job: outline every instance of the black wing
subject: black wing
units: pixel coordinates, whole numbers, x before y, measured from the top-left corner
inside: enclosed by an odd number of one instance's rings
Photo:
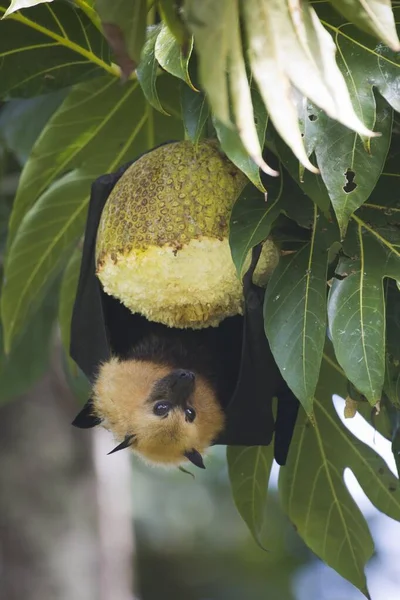
[[[92,383],[95,378],[99,364],[110,357],[110,348],[104,315],[103,294],[100,283],[96,275],[95,254],[97,230],[105,203],[114,186],[131,163],[129,163],[113,174],[105,175],[97,179],[92,186],[88,215],[87,219],[79,281],[73,311],[71,325],[71,334],[70,355]]]
[[[225,410],[227,421],[226,430],[217,443],[249,446],[270,444],[275,432],[274,449],[275,458],[280,465],[285,464],[297,416],[299,402],[287,385],[280,372],[271,351],[264,330],[263,309],[265,290],[255,285],[251,280],[261,252],[261,244],[253,249],[251,265],[244,277],[243,282],[245,303],[241,365],[237,385],[231,401]],[[272,404],[274,396],[278,398],[277,419],[274,423]]]
[[[97,231],[103,209],[108,197],[116,183],[131,163],[129,163],[115,173],[100,177],[92,184],[88,215],[86,225],[82,259],[78,286],[73,311],[71,325],[71,332],[70,355],[91,382],[93,382],[100,363],[110,358],[110,346],[104,313],[103,298],[104,294],[96,276],[95,253]],[[92,402],[90,398],[72,424],[81,428],[91,428],[99,425],[100,420],[92,414]]]

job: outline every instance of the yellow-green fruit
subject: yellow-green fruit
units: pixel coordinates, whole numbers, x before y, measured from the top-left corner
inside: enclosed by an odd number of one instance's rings
[[[228,230],[231,208],[248,180],[218,149],[214,142],[204,141],[195,146],[189,140],[162,146],[141,157],[124,174],[115,186],[106,203],[98,230],[96,253],[97,273],[106,292],[117,298],[133,312],[142,314],[151,320],[172,326],[197,328],[216,325],[225,317],[240,313],[242,309],[242,288],[232,261],[228,239]]]

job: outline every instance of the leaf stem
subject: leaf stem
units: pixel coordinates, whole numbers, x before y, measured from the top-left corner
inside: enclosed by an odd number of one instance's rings
[[[31,28],[56,41],[62,46],[66,47],[89,60],[91,62],[97,65],[110,74],[116,77],[120,77],[120,69],[115,65],[109,64],[93,53],[67,38],[48,29],[17,12],[18,13],[12,13],[8,18],[16,21]],[[5,13],[5,9],[0,6],[0,13]]]
[[[149,103],[146,103],[147,125],[147,145],[150,150],[154,145],[155,143],[154,136],[154,115],[153,110]]]
[[[353,214],[351,218],[353,220],[361,227],[367,230],[370,234],[374,236],[385,246],[398,257],[400,258],[400,253],[395,247],[372,228],[368,226],[366,222],[361,219],[354,214]]]
[[[101,21],[97,13],[94,8],[87,3],[86,0],[74,0],[74,4],[85,13],[98,30],[102,32]]]
[[[354,38],[344,33],[341,27],[337,27],[321,19],[321,23],[328,29],[334,31],[337,35],[341,35],[346,39],[378,58],[387,62],[398,68],[399,66],[397,63],[378,53],[374,50],[365,45],[358,41]]]

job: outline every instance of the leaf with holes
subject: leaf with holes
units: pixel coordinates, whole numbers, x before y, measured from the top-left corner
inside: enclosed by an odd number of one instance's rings
[[[72,85],[105,72],[115,75],[117,70],[109,64],[109,54],[101,34],[86,15],[68,3],[56,2],[50,5],[46,3],[24,11],[11,14],[7,19],[0,21],[0,58],[1,62],[0,97],[26,97],[42,94]],[[5,14],[8,4],[8,0],[0,0],[0,16]]]
[[[390,139],[391,127],[391,115],[379,95],[380,94],[395,111],[400,112],[400,97],[398,93],[398,83],[400,64],[400,55],[381,44],[376,44],[373,39],[358,30],[339,16],[327,3],[320,3],[315,7],[325,27],[332,32],[339,50],[338,59],[339,65],[346,80],[353,103],[363,118],[367,125],[382,133],[382,138],[364,144],[364,150],[360,141],[354,136],[352,140],[339,139],[346,133],[343,129],[341,131],[323,118],[325,124],[308,122],[307,114],[303,115],[306,126],[305,137],[318,138],[316,131],[321,126],[321,137],[317,142],[322,152],[320,169],[332,200],[337,205],[335,209],[344,232],[349,214],[366,200],[373,189],[382,170]],[[400,14],[400,6],[396,5],[393,9],[397,21]],[[348,182],[352,189],[348,194],[343,188]],[[345,178],[346,171],[353,180],[351,185]],[[310,114],[317,114],[312,109]],[[374,94],[374,89],[380,92]],[[352,167],[354,161],[356,169]]]
[[[2,315],[6,349],[10,348],[18,335],[25,327],[30,314],[40,302],[47,288],[64,266],[83,231],[91,184],[96,177],[106,172],[112,172],[125,162],[157,144],[172,138],[179,138],[176,121],[153,112],[146,106],[136,82],[122,88],[116,79],[105,78],[73,88],[70,94],[52,118],[35,145],[30,159],[25,166],[14,207],[11,233],[13,237],[9,247],[5,274],[6,280],[2,297]],[[132,111],[132,100],[137,110]]]
[[[147,39],[144,45],[141,57],[141,61],[137,69],[137,76],[143,92],[147,100],[153,108],[164,114],[167,114],[160,102],[157,91],[157,76],[158,64],[155,55],[155,45],[160,31],[161,25],[150,27],[147,34]]]
[[[96,9],[100,17],[104,33],[117,62],[121,69],[122,74],[126,80],[138,65],[140,61],[140,54],[145,41],[146,31],[147,4],[146,0],[111,0],[96,0]]]
[[[267,239],[269,235],[274,222],[280,214],[281,208],[280,202],[283,192],[283,178],[274,179],[269,191],[267,203],[264,195],[256,188],[250,182],[242,191],[233,208],[230,223],[230,246],[233,260],[240,279],[243,275],[246,260],[251,249],[259,243]]]
[[[364,30],[385,43],[395,51],[400,51],[400,43],[397,35],[391,0],[330,0],[334,8],[342,13],[344,17]]]
[[[383,278],[389,277],[400,281],[400,256],[399,247],[381,237],[373,228],[358,217],[354,217],[343,247],[347,256],[342,256],[336,270],[339,279],[334,280],[329,294],[328,311],[330,333],[337,359],[349,379],[355,386],[373,405],[380,400],[384,383],[385,369],[385,318]]]
[[[193,48],[193,37],[186,42],[185,54],[174,36],[166,25],[162,25],[155,44],[155,56],[158,62],[163,69],[172,75],[181,79],[190,87],[196,91],[191,81],[189,73],[189,63]]]
[[[185,129],[189,138],[196,145],[200,138],[205,135],[205,126],[210,113],[210,109],[204,93],[194,91],[186,85],[181,85],[181,96],[182,116]]]
[[[400,494],[399,481],[391,472],[383,459],[370,448],[353,436],[340,422],[332,403],[332,393],[345,398],[347,388],[346,379],[334,360],[328,344],[322,365],[321,375],[315,396],[314,409],[314,426],[309,423],[304,413],[300,414],[289,454],[287,465],[280,472],[279,489],[284,509],[307,545],[330,566],[360,589],[364,594],[368,595],[363,567],[373,554],[373,543],[365,520],[344,483],[343,477],[346,467],[351,469],[364,491],[376,508],[392,518],[400,521]]]
[[[304,194],[306,194],[315,203],[325,216],[329,217],[329,212],[331,207],[329,195],[320,174],[311,173],[310,171],[305,171],[299,163],[287,144],[279,137],[274,129],[269,126],[268,131],[267,144],[278,157],[282,164],[290,175],[290,176],[298,185]]]
[[[238,511],[250,530],[257,543],[262,547],[261,536],[265,522],[268,487],[273,460],[273,443],[268,446],[255,446],[251,447],[235,446],[227,446],[227,458],[229,474],[233,497]]]
[[[369,141],[366,148],[362,140],[354,133],[328,118],[323,112],[310,105],[306,107],[302,117],[305,141],[310,143],[311,150],[315,152],[319,169],[337,217],[342,236],[344,237],[349,219],[355,210],[365,202],[373,190],[383,169],[390,144],[392,124],[392,111],[384,99],[378,95],[375,102],[371,89],[373,111],[370,116],[375,124],[375,128],[381,132],[382,136]],[[368,105],[365,101],[364,107]]]
[[[314,216],[310,241],[295,253],[282,257],[272,275],[266,290],[264,309],[265,330],[275,359],[284,378],[309,415],[312,411],[314,394],[319,377],[320,368],[326,333],[326,285],[328,261],[329,239],[327,233],[329,225],[314,206]]]

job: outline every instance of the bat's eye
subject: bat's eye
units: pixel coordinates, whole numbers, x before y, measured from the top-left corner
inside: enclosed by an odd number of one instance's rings
[[[185,420],[191,423],[195,420],[196,416],[196,412],[195,411],[193,408],[186,408],[185,411]]]
[[[171,403],[163,401],[162,402],[158,402],[154,405],[153,409],[153,413],[157,416],[158,416],[162,417],[167,415],[171,408]]]

